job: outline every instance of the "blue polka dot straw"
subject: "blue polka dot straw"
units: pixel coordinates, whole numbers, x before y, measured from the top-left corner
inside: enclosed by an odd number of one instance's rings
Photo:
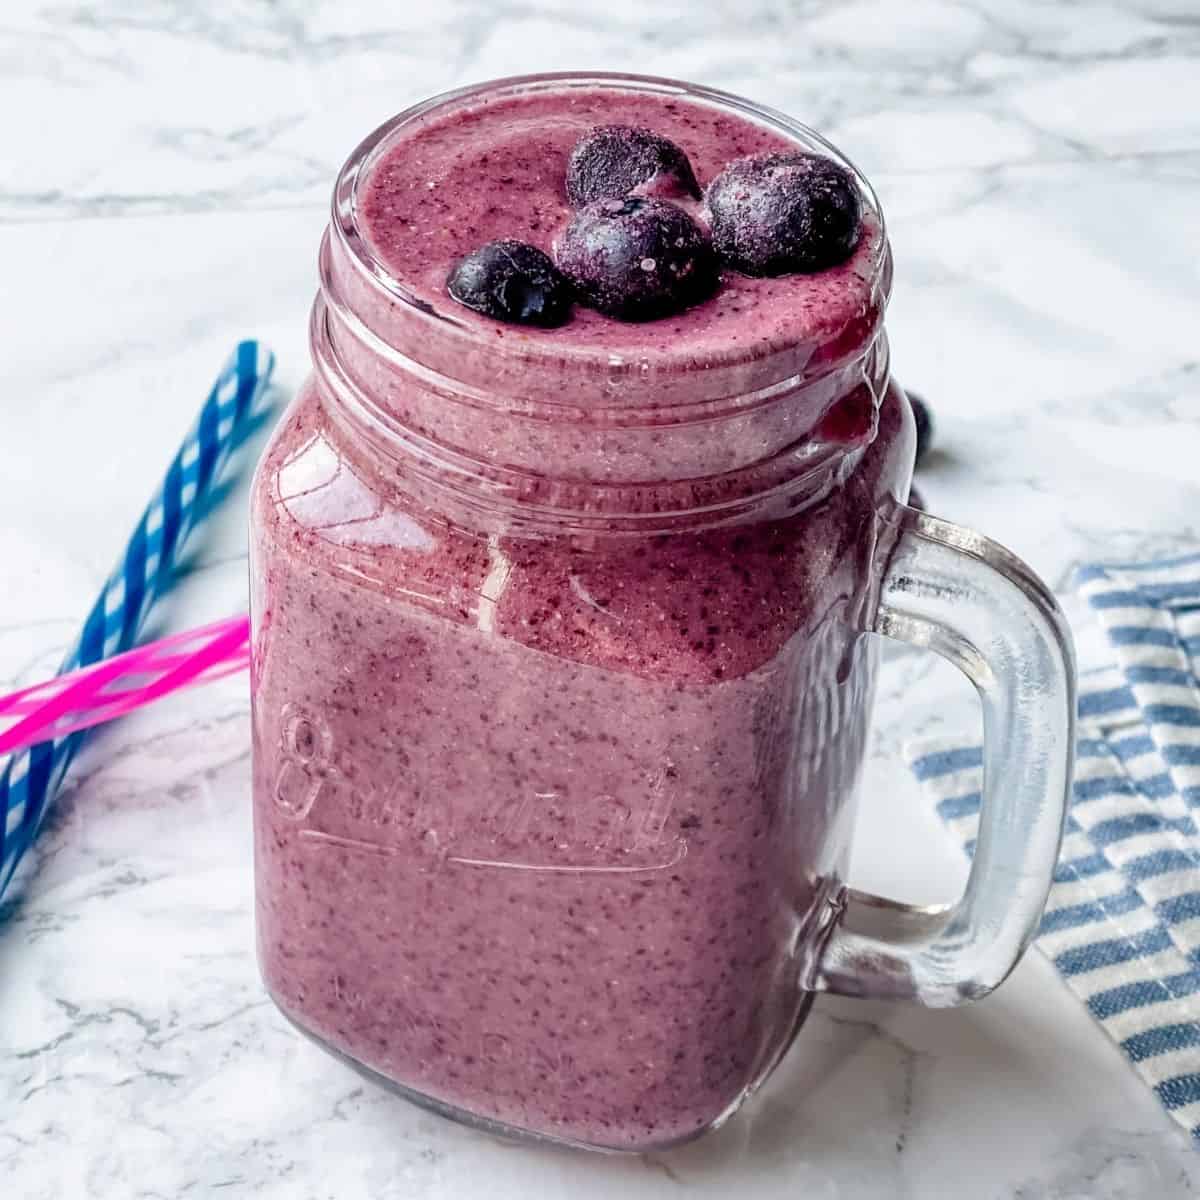
[[[253,424],[274,365],[274,355],[255,341],[242,341],[227,360],[206,399],[198,417],[168,467],[162,483],[149,502],[113,572],[103,586],[75,641],[63,660],[59,673],[86,666],[132,648],[152,606],[170,585],[174,567],[189,536],[208,513],[215,486],[232,453]],[[81,731],[23,749],[0,765],[0,897],[44,823],[66,771],[87,733]]]

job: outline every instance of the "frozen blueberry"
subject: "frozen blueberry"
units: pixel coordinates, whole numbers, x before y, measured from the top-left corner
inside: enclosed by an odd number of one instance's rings
[[[849,171],[827,158],[797,152],[763,154],[730,162],[711,184],[707,193],[714,246],[724,262],[751,276],[774,276],[788,273],[819,271],[846,261],[857,243],[862,215],[859,189]]]
[[[567,195],[572,206],[577,208],[602,199],[619,199],[634,192],[662,197],[688,196],[698,199],[701,193],[689,160],[683,150],[671,141],[647,129],[620,125],[596,127],[576,143],[569,157],[566,178]]]
[[[676,313],[708,297],[716,286],[719,272],[709,237],[683,210],[666,201],[642,197],[602,200],[585,206],[573,218],[557,243],[557,263],[585,303],[608,315],[629,321],[651,320]]]
[[[446,284],[449,294],[461,304],[485,315],[505,322],[550,327],[562,325],[569,317],[572,300],[570,285],[548,255],[535,247],[515,240],[501,240],[486,244],[462,258],[450,272]]]
[[[906,392],[914,417],[916,428],[916,463],[920,465],[927,455],[933,441],[934,425],[931,412],[926,401],[917,394],[910,392]]]

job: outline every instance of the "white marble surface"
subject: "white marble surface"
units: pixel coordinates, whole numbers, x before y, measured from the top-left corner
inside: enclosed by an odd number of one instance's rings
[[[0,177],[0,322],[6,334],[0,412],[0,688],[35,679],[51,669],[222,356],[238,336],[259,335],[277,348],[287,388],[306,372],[305,323],[327,190],[339,161],[364,132],[409,102],[457,83],[524,70],[593,66],[678,75],[744,92],[798,115],[836,139],[875,180],[891,223],[898,277],[890,320],[898,374],[934,400],[942,447],[920,484],[934,510],[1000,537],[1058,584],[1078,561],[1163,551],[1200,535],[1200,282],[1200,13],[1194,0],[1035,3],[1031,0],[709,0],[444,0],[422,3],[112,0],[58,4],[6,0],[0,20],[0,99],[5,167]],[[511,1148],[422,1114],[363,1083],[291,1032],[264,999],[252,956],[246,683],[234,679],[107,730],[77,764],[31,881],[0,927],[0,1191],[29,1200],[256,1196],[291,1200],[559,1196],[810,1198],[1179,1199],[1200,1194],[1200,1160],[1037,955],[998,993],[972,1009],[942,1012],[820,1001],[803,1042],[756,1101],[718,1135],[676,1153],[624,1160]],[[901,655],[889,661],[865,792],[853,881],[912,900],[949,898],[963,878],[961,859],[922,805],[897,753],[905,733],[970,720],[968,693],[925,658]],[[162,614],[175,627],[242,609],[246,597],[241,498],[198,547],[192,578]]]

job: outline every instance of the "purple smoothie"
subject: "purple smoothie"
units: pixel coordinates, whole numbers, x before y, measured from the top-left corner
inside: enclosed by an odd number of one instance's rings
[[[312,326],[317,375],[300,393],[263,458],[253,495],[254,773],[259,956],[272,998],[304,1031],[409,1094],[466,1118],[585,1145],[628,1149],[673,1143],[711,1127],[761,1079],[787,1045],[807,1004],[803,980],[836,908],[870,706],[874,657],[860,636],[871,606],[877,505],[907,491],[914,443],[908,404],[887,382],[887,349],[878,330],[887,288],[886,244],[871,211],[851,261],[818,275],[753,280],[727,271],[716,297],[674,318],[629,326],[580,308],[560,330],[506,326],[455,306],[442,287],[451,262],[484,241],[512,235],[549,249],[567,218],[563,166],[575,139],[597,124],[639,123],[685,148],[703,186],[730,157],[792,145],[780,130],[674,93],[560,85],[441,105],[395,127],[366,151],[322,256],[323,292]]]
[[[364,232],[378,260],[426,302],[488,338],[516,338],[557,355],[585,352],[618,355],[685,372],[718,360],[760,358],[774,347],[827,343],[872,306],[873,277],[879,252],[877,223],[871,222],[852,260],[826,273],[755,279],[728,271],[714,299],[672,318],[626,325],[580,306],[568,326],[549,330],[507,327],[452,304],[444,288],[448,265],[487,240],[513,236],[549,250],[571,216],[564,185],[564,167],[573,144],[593,126],[611,124],[646,125],[685,149],[703,186],[731,159],[795,146],[780,133],[728,112],[666,97],[649,99],[643,94],[582,89],[497,98],[464,106],[449,117],[437,114],[382,151],[361,188],[359,205]],[[702,202],[676,199],[691,212],[702,210]]]

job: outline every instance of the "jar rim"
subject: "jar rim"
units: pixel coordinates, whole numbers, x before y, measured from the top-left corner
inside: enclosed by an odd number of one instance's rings
[[[375,161],[399,134],[435,112],[513,96],[564,89],[638,91],[681,98],[739,114],[837,162],[852,174],[877,230],[878,257],[872,264],[871,283],[880,322],[891,285],[891,257],[885,221],[876,194],[865,176],[843,152],[811,128],[777,110],[722,90],[667,78],[630,73],[565,71],[505,77],[449,90],[411,106],[380,125],[359,143],[339,171],[332,196],[330,229],[339,269],[349,269],[355,290],[364,288],[382,302],[404,330],[404,345],[392,347],[401,358],[417,361],[412,348],[438,340],[447,344],[438,357],[440,365],[460,360],[453,347],[464,349],[484,344],[485,331],[476,324],[434,307],[392,271],[374,250],[360,218],[359,189]],[[516,348],[508,338],[503,351],[514,363],[507,377],[515,382],[541,364],[606,372],[612,382],[610,393],[616,407],[636,407],[650,391],[657,406],[671,407],[645,363],[606,353],[601,347],[564,345],[549,339],[531,339]],[[781,346],[764,355],[761,348],[729,348],[726,354],[703,363],[704,386],[678,402],[729,397],[791,380],[797,386],[809,375],[810,360],[821,346]],[[483,385],[504,392],[502,381],[490,376]],[[337,303],[328,276],[322,281],[328,298]]]
[[[872,419],[869,436],[849,444],[809,438],[783,447],[767,457],[706,477],[686,476],[671,480],[566,478],[488,460],[451,446],[391,415],[363,390],[340,359],[331,330],[334,322],[320,295],[310,314],[309,338],[328,416],[370,461],[391,465],[402,459],[407,490],[425,493],[430,509],[453,515],[460,525],[484,528],[499,518],[498,530],[531,534],[573,532],[607,536],[647,536],[786,516],[823,499],[854,472],[876,433],[876,418]],[[886,338],[880,338],[871,352],[878,395],[887,384],[889,362]]]

